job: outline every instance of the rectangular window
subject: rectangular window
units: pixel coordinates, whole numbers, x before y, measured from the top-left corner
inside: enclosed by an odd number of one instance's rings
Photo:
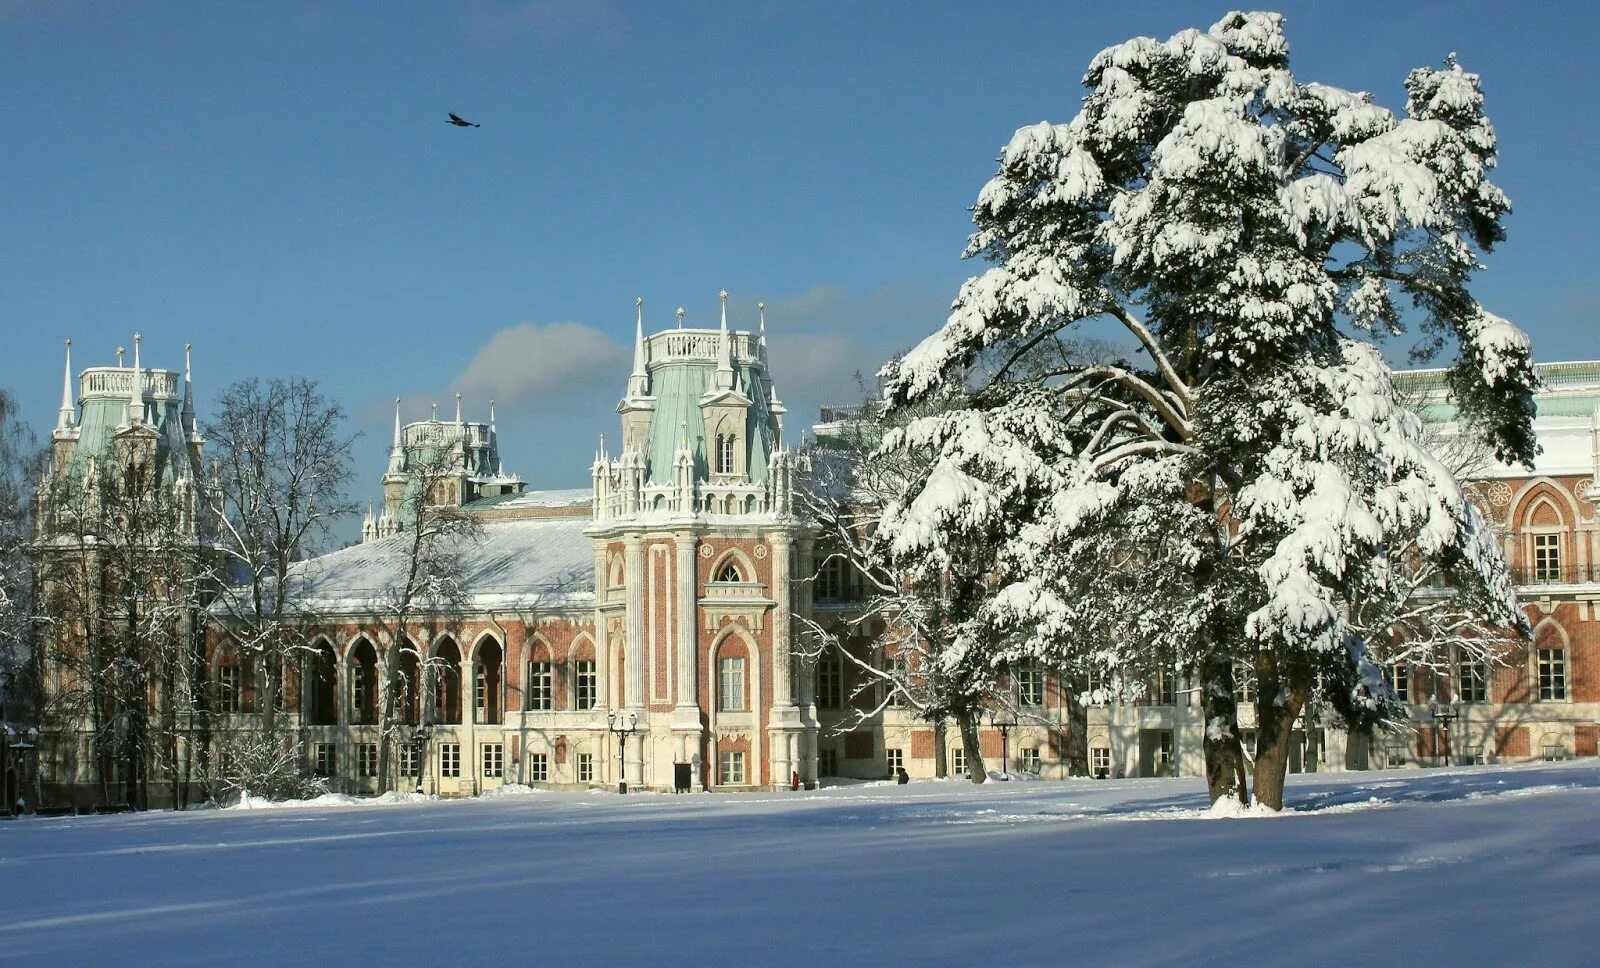
[[[1463,748],[1462,761],[1469,765],[1484,765],[1485,761],[1483,746],[1467,746]]]
[[[1256,730],[1242,730],[1240,734],[1241,747],[1244,754],[1249,757],[1253,757],[1255,753],[1257,735]]]
[[[332,743],[319,743],[314,745],[314,764],[313,769],[314,775],[325,778],[333,777],[335,773],[335,749]]]
[[[1388,667],[1389,684],[1397,701],[1404,703],[1411,703],[1410,673],[1409,666],[1402,663],[1397,663]]]
[[[1042,770],[1042,761],[1039,748],[1025,748],[1020,750],[1020,768],[1023,773],[1039,774]]]
[[[1174,737],[1172,732],[1168,730],[1162,730],[1159,734],[1155,760],[1158,773],[1162,775],[1171,775],[1174,758]]]
[[[416,777],[418,773],[419,755],[420,751],[418,746],[414,743],[407,741],[401,748],[401,755],[400,776]]]
[[[484,744],[481,748],[482,777],[487,778],[499,778],[503,777],[504,751],[503,744],[493,743],[495,744]]]
[[[598,693],[595,664],[594,660],[580,660],[575,663],[574,708],[578,710],[587,710],[595,707]]]
[[[549,782],[549,763],[547,753],[530,753],[529,760],[529,779],[533,782]]]
[[[735,441],[733,435],[729,434],[716,436],[716,473],[725,475],[734,473],[735,461]]]
[[[455,743],[446,743],[440,745],[440,774],[442,778],[459,778],[461,769],[461,752],[460,745]]]
[[[819,661],[817,667],[816,702],[819,709],[840,709],[843,705],[843,671],[842,660],[838,655],[830,653],[823,656]]]
[[[593,753],[577,753],[576,770],[578,782],[592,782],[594,778],[594,764]]]
[[[845,600],[845,560],[841,557],[833,556],[823,563],[817,576],[815,597],[818,602],[837,602]]]
[[[888,772],[891,777],[896,776],[900,770],[904,769],[904,762],[903,751],[898,748],[890,748],[886,750],[886,756]]]
[[[474,679],[474,705],[479,717],[477,721],[481,722],[486,719],[487,702],[488,698],[487,672],[480,664],[476,671]]]
[[[745,785],[745,756],[744,752],[724,751],[720,753],[719,776],[719,785]]]
[[[1461,655],[1457,665],[1457,686],[1458,698],[1464,702],[1483,702],[1487,700],[1488,667],[1487,662],[1468,655]]]
[[[1564,650],[1557,648],[1540,648],[1538,652],[1539,699],[1546,701],[1558,701],[1567,699],[1566,667]]]
[[[352,721],[358,723],[365,723],[364,715],[366,707],[364,699],[367,693],[367,669],[357,662],[351,669],[350,684],[351,688],[349,700]]]
[[[1392,742],[1385,749],[1385,764],[1387,768],[1401,768],[1406,766],[1409,760],[1409,753],[1408,748],[1403,742],[1397,743]]]
[[[818,776],[837,776],[837,750],[829,748],[818,750]]]
[[[526,689],[527,707],[530,711],[548,710],[553,709],[553,675],[551,662],[531,662],[528,667],[528,680]]]
[[[745,711],[745,661],[743,657],[722,657],[719,661],[719,676],[718,709],[722,711]]]
[[[1169,670],[1163,670],[1158,673],[1156,689],[1157,704],[1165,706],[1176,706],[1176,674]]]
[[[1028,706],[1040,706],[1044,705],[1045,687],[1045,678],[1043,670],[1035,667],[1025,667],[1018,672],[1018,697],[1020,704]]]
[[[882,682],[880,688],[884,691],[887,706],[893,708],[903,707],[906,703],[905,686],[909,684],[909,663],[905,657],[894,657],[887,663],[886,668],[890,675],[889,679]]]
[[[1092,775],[1098,778],[1109,778],[1111,768],[1111,750],[1106,747],[1092,747],[1090,751],[1090,767]]]
[[[1234,675],[1234,698],[1236,703],[1254,703],[1256,694],[1256,682],[1253,667],[1243,662],[1235,662],[1233,671]]]
[[[1086,676],[1086,691],[1088,696],[1085,704],[1104,705],[1109,701],[1106,676],[1103,670],[1092,665],[1088,670]]]
[[[1534,563],[1534,582],[1549,583],[1561,581],[1560,534],[1534,534],[1533,539]]]
[[[218,707],[220,712],[229,714],[238,713],[240,709],[239,669],[237,665],[224,665],[219,668],[217,685]]]
[[[363,743],[358,746],[358,776],[365,778],[372,778],[378,776],[378,745],[373,743]]]
[[[962,775],[968,772],[967,760],[964,748],[960,747],[952,747],[950,761],[952,772],[956,775]]]
[[[1553,762],[1563,760],[1566,758],[1564,747],[1557,741],[1551,740],[1545,743],[1542,748],[1542,760],[1549,762]]]

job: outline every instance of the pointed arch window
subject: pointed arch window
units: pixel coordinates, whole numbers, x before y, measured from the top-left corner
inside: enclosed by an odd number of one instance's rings
[[[734,437],[730,434],[718,434],[715,441],[715,472],[719,474],[728,475],[735,473],[735,454]]]
[[[718,582],[736,583],[744,580],[738,568],[736,563],[730,560],[720,568],[714,580]]]

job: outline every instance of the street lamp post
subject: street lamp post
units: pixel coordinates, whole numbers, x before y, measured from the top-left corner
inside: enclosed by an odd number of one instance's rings
[[[1434,742],[1436,767],[1439,759],[1438,742],[1438,735],[1441,729],[1445,737],[1444,766],[1450,766],[1450,725],[1458,719],[1459,714],[1455,703],[1441,703],[1435,698],[1430,698],[1429,709],[1435,724],[1435,733]]]
[[[637,730],[637,713],[627,710],[611,710],[607,717],[609,730],[618,737],[618,794],[624,794],[628,791],[625,770],[625,753],[626,737]]]
[[[418,726],[412,735],[412,739],[415,753],[416,781],[416,793],[422,794],[424,790],[423,781],[425,765],[427,761],[425,754],[428,733],[425,727]]]
[[[1008,711],[1000,709],[989,709],[989,717],[991,725],[1000,730],[1002,735],[1002,752],[1001,773],[1003,778],[1009,779],[1009,732],[1017,724]]]

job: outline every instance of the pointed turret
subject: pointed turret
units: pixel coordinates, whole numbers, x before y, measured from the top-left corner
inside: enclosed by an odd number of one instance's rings
[[[77,424],[76,409],[72,385],[71,358],[71,348],[72,342],[70,338],[65,341],[66,348],[61,403],[56,428],[58,432],[71,431]]]
[[[399,476],[404,474],[404,453],[402,439],[401,419],[400,412],[401,398],[397,396],[394,400],[395,410],[391,451],[386,476]]]
[[[126,413],[124,417],[124,426],[131,427],[142,423],[144,418],[142,371],[140,356],[141,333],[133,333],[134,357],[133,370]]]
[[[727,312],[727,303],[728,293],[723,289],[719,294],[721,309],[720,331],[718,347],[718,362],[714,377],[714,388],[718,390],[732,390],[735,385],[735,374],[732,363],[732,342],[728,327]]]
[[[627,396],[631,399],[640,399],[649,395],[649,380],[646,363],[646,357],[642,321],[642,297],[636,297],[636,333],[635,337],[633,366],[628,385]]]
[[[764,301],[758,302],[759,328],[759,335],[758,342],[762,359],[765,361],[767,344],[766,340],[765,319],[765,305]]]

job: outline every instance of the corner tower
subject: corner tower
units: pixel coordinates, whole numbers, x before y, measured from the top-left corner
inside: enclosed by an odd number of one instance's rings
[[[810,552],[809,538],[792,512],[789,454],[785,451],[780,403],[768,367],[762,303],[756,332],[731,329],[726,291],[719,294],[718,327],[685,328],[680,308],[677,327],[646,336],[637,300],[633,366],[620,404],[622,450],[613,457],[602,442],[592,466],[597,628],[603,646],[608,709],[637,715],[642,736],[632,744],[625,766],[629,785],[665,788],[687,770],[695,785],[729,789],[787,785],[795,778],[814,781],[815,722],[796,683],[807,681],[792,650],[794,615],[803,608],[791,579]]]

